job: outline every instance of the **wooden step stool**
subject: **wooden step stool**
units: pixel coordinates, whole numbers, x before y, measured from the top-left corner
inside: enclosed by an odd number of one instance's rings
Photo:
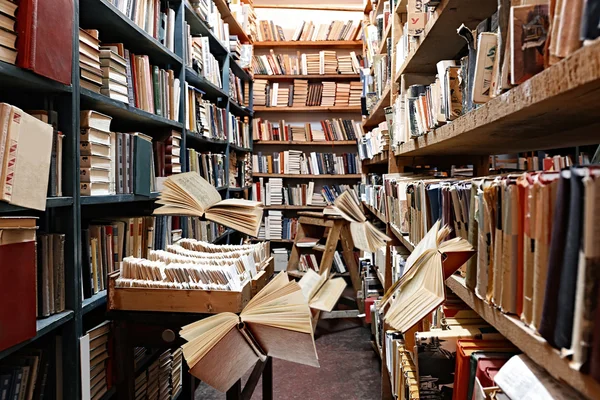
[[[319,274],[330,276],[335,252],[340,241],[342,248],[342,256],[345,262],[355,294],[361,290],[361,282],[357,263],[354,254],[354,245],[350,229],[350,222],[338,216],[326,216],[319,212],[307,212],[299,212],[298,229],[287,268],[287,274],[298,279],[305,273],[298,271],[300,248],[295,245],[300,240],[306,237],[318,238],[327,237],[325,245],[318,245],[312,248],[306,248],[314,252],[323,252],[319,267]],[[358,309],[352,310],[336,310],[329,313],[313,310],[313,329],[315,329],[319,319],[356,318],[361,312],[362,303],[356,298],[351,300],[356,303]],[[348,300],[346,297],[340,300]]]

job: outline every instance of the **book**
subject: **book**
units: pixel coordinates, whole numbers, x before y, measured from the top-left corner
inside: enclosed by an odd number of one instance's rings
[[[515,6],[511,7],[510,22],[510,29],[511,41],[510,45],[511,53],[511,84],[515,85],[523,82],[544,69],[544,48],[549,27],[548,5],[541,5],[531,5]]]
[[[238,380],[259,360],[264,360],[268,356],[302,364],[318,367],[318,360],[314,343],[310,309],[298,283],[289,281],[286,273],[280,273],[259,292],[246,306],[239,316],[232,313],[222,313],[185,326],[180,330],[180,336],[187,341],[182,347],[183,353],[192,375],[224,393]]]
[[[261,203],[253,201],[234,199],[221,200],[221,195],[211,184],[193,172],[189,172],[170,176],[164,183],[164,189],[160,194],[158,202],[162,206],[154,211],[154,215],[167,215],[171,214],[180,215],[203,216],[207,219],[248,234],[254,236],[258,233],[263,212]]]
[[[298,283],[302,290],[303,294],[307,300],[310,307],[313,309],[329,312],[331,312],[347,285],[343,278],[328,278],[326,274],[320,274],[311,269],[308,269]]]

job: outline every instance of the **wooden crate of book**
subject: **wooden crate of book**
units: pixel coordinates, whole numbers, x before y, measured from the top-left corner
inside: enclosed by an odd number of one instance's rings
[[[168,289],[156,288],[126,288],[116,287],[116,280],[121,272],[118,271],[109,275],[108,302],[108,310],[147,311],[176,312],[204,313],[213,314],[224,312],[240,313],[252,297],[265,286],[272,275],[274,270],[274,262],[272,256],[259,267],[259,273],[244,285],[241,291],[205,290]]]

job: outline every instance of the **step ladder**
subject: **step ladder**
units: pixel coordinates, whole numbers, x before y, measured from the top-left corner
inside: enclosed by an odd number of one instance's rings
[[[355,299],[343,297],[339,301],[352,304],[357,308],[352,310],[335,310],[329,313],[313,310],[313,331],[319,319],[356,318],[361,314],[363,305],[358,297],[358,293],[361,289],[361,281],[358,267],[354,254],[354,245],[350,229],[350,223],[341,217],[325,215],[319,212],[299,212],[298,229],[287,268],[288,275],[300,279],[304,273],[298,270],[299,261],[302,253],[321,253],[318,274],[330,276],[334,258],[334,254],[338,247],[338,243],[341,242],[341,254],[346,266],[347,273],[351,280],[355,295]],[[307,237],[319,239],[326,238],[326,245],[318,245],[311,248],[303,248],[296,246],[298,241]]]

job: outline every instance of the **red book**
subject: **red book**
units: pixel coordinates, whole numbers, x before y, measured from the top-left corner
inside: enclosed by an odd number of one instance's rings
[[[3,300],[0,306],[0,342],[0,351],[36,336],[36,241],[27,241],[18,243],[0,245],[0,292]]]
[[[74,11],[73,0],[21,0],[17,14],[17,25],[16,29],[18,34],[17,49],[18,53],[17,60],[17,65],[22,68],[29,69],[38,74],[70,86],[72,75],[72,61],[73,25]]]

